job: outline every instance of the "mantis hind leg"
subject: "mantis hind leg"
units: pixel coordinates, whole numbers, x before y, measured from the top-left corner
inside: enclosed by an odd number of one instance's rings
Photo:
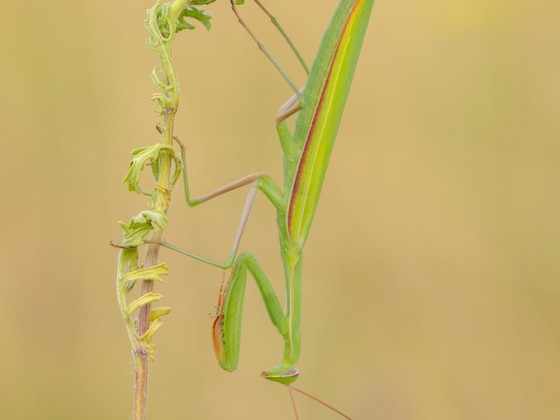
[[[300,97],[300,91],[281,66],[272,55],[260,41],[245,22],[238,12],[236,5],[244,4],[245,0],[230,0],[231,7],[239,22],[255,42],[260,50],[261,50],[276,69],[288,84],[297,97]],[[280,25],[277,20],[258,0],[253,0],[256,4],[270,19],[273,24],[284,38],[297,58],[302,67],[307,75],[309,74],[309,69],[299,52],[285,31]]]

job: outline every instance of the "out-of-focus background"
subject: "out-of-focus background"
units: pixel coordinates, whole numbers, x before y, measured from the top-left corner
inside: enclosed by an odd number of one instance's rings
[[[303,347],[298,385],[359,419],[493,419],[560,419],[560,142],[560,28],[560,3],[555,0],[526,3],[503,1],[409,1],[376,3],[306,253],[304,276]],[[122,184],[132,149],[157,142],[157,116],[149,99],[155,90],[148,76],[158,57],[145,46],[144,16],[150,1],[59,2],[12,2],[4,6],[0,19],[3,43],[0,85],[2,200],[2,250],[0,419],[129,419],[132,397],[132,369],[129,345],[115,299],[116,250],[107,244],[121,239],[117,220],[127,220],[146,206],[147,199],[127,192]],[[212,29],[179,33],[174,52],[183,94],[175,131],[187,145],[193,193],[199,194],[258,169],[281,179],[281,154],[274,127],[275,111],[292,93],[237,23],[226,0],[221,0],[206,8],[214,16]],[[240,366],[233,375],[220,370],[215,360],[209,333],[222,272],[166,251],[162,258],[172,269],[165,284],[156,287],[173,310],[156,336],[157,360],[151,366],[149,409],[151,419],[289,419],[293,415],[286,389],[262,379],[259,372],[281,360],[281,341],[269,321],[253,283],[247,287]],[[246,193],[236,192],[193,210],[185,207],[180,187],[173,196],[167,239],[211,258],[226,259]],[[267,2],[310,62],[337,0],[297,2],[272,0]],[[283,286],[272,206],[259,196],[241,249],[254,251],[283,297]],[[269,23],[249,1],[241,12],[300,85],[304,75]],[[311,401],[297,397],[302,420],[338,418]]]

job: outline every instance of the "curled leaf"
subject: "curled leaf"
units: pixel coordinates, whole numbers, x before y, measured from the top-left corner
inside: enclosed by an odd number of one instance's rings
[[[160,263],[160,264],[145,268],[141,268],[132,272],[128,273],[121,277],[121,281],[126,283],[131,282],[136,282],[142,280],[147,280],[159,282],[163,282],[164,280],[161,276],[169,274],[169,269],[165,263]]]
[[[119,223],[123,230],[123,246],[130,247],[135,247],[143,244],[143,239],[155,228],[162,230],[164,230],[167,223],[167,217],[161,212],[154,210],[144,210],[130,220],[128,224],[121,221]]]
[[[121,293],[126,294],[130,292],[134,285],[134,282],[124,283],[123,284],[122,279],[127,273],[132,272],[138,269],[138,248],[131,248],[129,249],[122,249],[119,254],[118,262],[117,281],[118,293],[121,294]],[[124,294],[123,297],[124,300]]]
[[[171,146],[158,143],[149,147],[144,147],[136,149],[132,152],[133,157],[127,174],[123,181],[127,186],[129,190],[141,194],[150,195],[144,192],[143,192],[140,186],[140,180],[144,167],[149,163],[153,163],[157,161],[161,153],[164,152],[170,153],[175,161],[179,161],[175,151],[172,146]]]
[[[130,316],[133,312],[146,305],[154,302],[161,301],[163,297],[161,294],[150,292],[140,297],[128,304],[126,312],[126,316]]]
[[[163,324],[163,323],[164,322],[159,319],[157,319],[153,322],[152,322],[148,328],[145,333],[138,337],[141,341],[148,343],[150,343],[153,335]]]
[[[200,22],[207,30],[211,30],[211,16],[204,13],[204,10],[196,8],[197,7],[187,6],[182,10],[177,19],[176,32],[178,32],[187,29],[191,30],[195,29],[195,26],[187,21],[187,19],[192,19]],[[193,4],[207,4],[211,3],[216,0],[201,2],[193,2]]]
[[[170,313],[171,309],[170,307],[159,307],[155,308],[150,309],[150,322],[152,322]]]

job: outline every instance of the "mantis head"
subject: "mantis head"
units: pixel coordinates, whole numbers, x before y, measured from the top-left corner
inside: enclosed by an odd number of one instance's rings
[[[286,385],[288,385],[296,381],[299,375],[299,371],[292,367],[287,369],[283,366],[277,366],[263,371],[261,375],[266,379]]]

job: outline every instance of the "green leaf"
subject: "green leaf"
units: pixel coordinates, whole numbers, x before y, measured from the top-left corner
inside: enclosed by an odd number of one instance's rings
[[[139,339],[147,344],[151,344],[151,340],[154,333],[163,325],[163,321],[159,319],[158,319],[153,322],[152,322],[148,328],[145,333],[138,337]]]
[[[150,311],[150,317],[149,315],[150,322],[152,322],[170,313],[171,309],[170,307],[160,307],[156,308],[152,308]]]
[[[162,230],[164,230],[167,223],[167,217],[161,212],[153,210],[144,210],[137,215],[131,218],[128,224],[119,220],[120,225],[123,230],[123,246],[128,247],[135,247],[143,244],[143,239],[155,228]]]
[[[151,195],[143,191],[140,186],[140,180],[144,167],[148,164],[152,164],[156,163],[156,166],[151,170],[156,172],[154,175],[157,179],[157,162],[160,154],[163,151],[170,153],[175,161],[178,161],[174,148],[171,146],[159,143],[152,146],[139,148],[135,149],[132,153],[133,157],[127,174],[123,181],[123,183],[127,185],[129,191],[133,191],[140,194]]]
[[[211,16],[204,13],[204,10],[196,8],[197,7],[187,6],[182,10],[177,19],[176,32],[178,32],[187,29],[192,30],[196,27],[185,19],[193,19],[200,22],[208,31],[211,27]],[[207,4],[211,3],[216,0],[209,1],[193,2],[193,4]]]
[[[142,280],[149,280],[159,282],[163,282],[164,280],[161,276],[169,274],[169,269],[165,263],[160,263],[160,264],[146,268],[142,268],[128,273],[121,277],[121,281],[125,283],[141,281]]]
[[[135,311],[144,306],[151,303],[161,301],[163,297],[161,294],[151,292],[147,293],[133,301],[127,306],[126,315],[129,316]]]

